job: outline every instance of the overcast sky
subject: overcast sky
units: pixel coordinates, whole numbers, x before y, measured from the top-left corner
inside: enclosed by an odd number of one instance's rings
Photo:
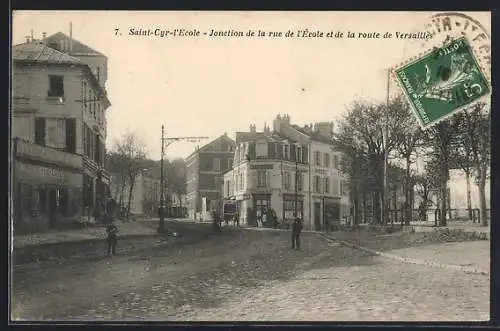
[[[265,123],[270,124],[277,113],[288,113],[293,123],[301,124],[333,120],[343,113],[347,105],[358,96],[368,99],[385,100],[387,80],[385,69],[410,57],[412,49],[404,39],[347,39],[245,38],[174,37],[165,38],[128,36],[129,28],[172,30],[176,28],[195,29],[202,31],[235,29],[246,32],[250,29],[267,31],[310,30],[353,32],[404,32],[421,31],[431,13],[336,12],[146,12],[15,12],[13,19],[13,44],[21,43],[33,31],[36,38],[45,32],[49,35],[60,31],[69,35],[69,26],[72,21],[74,38],[103,53],[109,58],[107,88],[112,105],[107,112],[108,126],[108,148],[127,129],[135,131],[147,145],[151,157],[159,160],[161,125],[165,125],[167,136],[206,136],[214,138],[226,132],[232,137],[236,131],[246,131],[253,122],[260,131]],[[167,157],[185,157],[195,149],[194,143],[175,143],[166,150]],[[489,28],[490,14],[467,13]],[[115,28],[119,28],[122,36],[115,36]],[[391,90],[396,90],[395,84],[391,84]]]

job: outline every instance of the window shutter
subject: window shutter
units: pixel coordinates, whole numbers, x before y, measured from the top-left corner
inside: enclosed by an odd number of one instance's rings
[[[45,118],[40,117],[36,117],[38,118],[35,118],[35,144],[42,145],[40,146],[45,146],[46,138],[46,127]]]
[[[292,161],[296,161],[296,157],[297,155],[296,150],[297,146],[295,144],[291,144],[293,145],[290,145],[290,157]]]
[[[68,118],[70,119],[66,119],[66,152],[71,153],[76,153],[76,119],[72,118]]]

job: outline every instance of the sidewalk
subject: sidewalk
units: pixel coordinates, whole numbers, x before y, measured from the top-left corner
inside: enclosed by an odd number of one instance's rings
[[[488,238],[490,238],[491,226],[489,225],[485,227],[477,223],[465,222],[449,221],[446,227],[435,227],[433,222],[425,222],[419,221],[417,222],[412,222],[411,225],[416,232],[431,232],[435,230],[442,230],[446,229],[455,230],[463,230],[466,232],[473,232],[486,233]]]
[[[337,232],[326,235],[331,241],[338,242],[346,246],[365,251],[372,254],[399,261],[399,262],[443,268],[476,274],[489,275],[490,265],[490,240],[467,241],[451,242],[439,242],[426,241],[424,233],[403,233],[381,234],[371,233],[367,231],[359,230],[351,232]]]
[[[14,236],[13,243],[14,248],[25,248],[23,247],[69,242],[73,242],[93,240],[104,240],[106,237],[106,232],[104,227],[95,227],[91,228],[68,230],[49,231],[42,233]],[[150,227],[145,226],[138,222],[133,222],[129,223],[118,223],[119,235],[121,237],[135,237],[152,235],[152,236],[157,234],[155,229]]]

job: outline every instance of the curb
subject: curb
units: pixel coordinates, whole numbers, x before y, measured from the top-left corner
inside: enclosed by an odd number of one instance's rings
[[[422,260],[404,257],[375,250],[345,241],[337,239],[333,237],[325,236],[327,239],[335,241],[345,246],[367,252],[375,255],[409,264],[422,265],[450,270],[460,271],[471,274],[487,275],[491,274],[488,271],[476,268],[472,268],[458,265],[446,264],[438,263],[426,260]]]

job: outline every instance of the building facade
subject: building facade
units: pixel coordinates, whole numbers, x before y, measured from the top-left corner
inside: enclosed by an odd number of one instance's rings
[[[158,217],[158,212],[160,197],[161,184],[160,179],[146,173],[140,173],[135,180],[131,196],[130,193],[130,187],[129,183],[123,183],[119,175],[112,174],[110,188],[112,197],[122,209],[122,213],[128,205],[129,197],[131,197],[130,202],[130,212],[131,216],[140,217]]]
[[[82,60],[71,55],[70,49],[65,52],[48,46],[48,38],[40,40],[29,40],[25,43],[13,46],[12,89],[12,170],[14,178],[14,220],[18,231],[37,231],[52,227],[62,226],[66,222],[77,221],[84,217],[92,218],[104,209],[109,181],[109,176],[104,166],[106,131],[106,110],[110,105],[104,85],[105,79],[98,80],[90,66]],[[81,44],[71,38],[72,43],[76,45]]]
[[[272,209],[279,220],[291,222],[296,214],[303,219],[306,228],[319,230],[338,222],[349,213],[349,201],[344,178],[340,172],[340,153],[333,150],[330,137],[333,131],[333,123],[319,123],[313,128],[308,126],[302,128],[291,124],[288,114],[282,117],[278,115],[273,123],[273,129],[265,126],[263,132],[256,132],[255,124],[251,126],[250,132],[240,132],[236,134],[235,162],[233,168],[224,175],[224,188],[225,198],[236,200],[242,223],[252,223],[254,218],[258,218]]]
[[[187,174],[187,191],[186,198],[188,217],[192,219],[199,219],[206,216],[209,211],[218,207],[222,197],[223,179],[224,172],[232,168],[233,163],[235,142],[225,134],[200,148],[197,148],[191,155],[186,158]]]

